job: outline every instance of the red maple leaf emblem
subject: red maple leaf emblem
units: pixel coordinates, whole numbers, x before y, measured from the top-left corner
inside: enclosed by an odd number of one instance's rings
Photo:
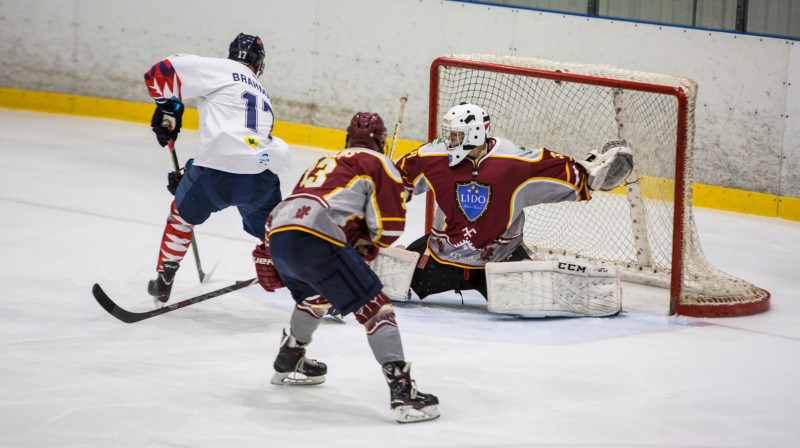
[[[301,206],[297,211],[294,217],[296,219],[301,219],[308,215],[312,207],[308,206]]]
[[[489,261],[491,258],[493,254],[494,248],[492,247],[487,247],[482,250],[481,253],[480,259],[483,261]]]

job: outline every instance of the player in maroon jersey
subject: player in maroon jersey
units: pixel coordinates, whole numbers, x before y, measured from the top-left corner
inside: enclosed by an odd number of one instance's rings
[[[345,144],[345,148],[358,147],[367,148],[385,154],[387,131],[383,121],[379,114],[367,112],[358,112],[352,117],[351,122],[347,129],[347,134]]]
[[[274,208],[267,222],[268,244],[257,261],[260,283],[268,292],[287,285],[297,304],[291,316],[289,332],[284,331],[280,349],[274,364],[273,384],[318,384],[324,381],[327,368],[325,364],[305,357],[305,349],[331,305],[345,315],[352,312],[366,330],[368,342],[376,359],[380,364],[390,388],[392,415],[400,423],[428,420],[439,416],[437,397],[419,392],[410,376],[410,363],[405,361],[400,335],[390,300],[382,291],[383,284],[366,262],[377,256],[378,247],[389,247],[402,233],[405,226],[405,205],[407,194],[399,174],[388,157],[378,152],[374,143],[374,150],[359,148],[345,149],[322,158],[302,176],[290,196]]]
[[[345,148],[367,148],[381,153],[386,155],[386,143],[387,131],[382,118],[377,113],[365,112],[357,112],[352,118],[347,130],[345,142]],[[328,311],[328,317],[340,323],[344,322],[342,314],[333,305]]]
[[[479,106],[464,103],[450,109],[444,116],[442,123],[442,138],[427,144],[399,159],[396,163],[407,189],[418,195],[432,190],[438,207],[430,233],[412,243],[407,249],[420,253],[421,257],[412,279],[411,288],[421,299],[431,294],[447,291],[478,290],[486,299],[487,295],[485,263],[530,259],[522,243],[525,207],[545,203],[589,200],[591,190],[606,186],[605,182],[622,182],[624,169],[615,170],[614,179],[606,175],[618,149],[599,156],[604,159],[595,163],[575,160],[544,148],[527,149],[502,138],[488,136],[490,116]],[[600,170],[599,163],[606,163]]]

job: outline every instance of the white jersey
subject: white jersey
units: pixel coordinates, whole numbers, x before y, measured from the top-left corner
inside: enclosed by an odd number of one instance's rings
[[[252,71],[246,66],[230,59],[202,57],[193,55],[173,55],[154,65],[145,77],[150,95],[158,102],[168,101],[174,96],[182,100],[197,97],[200,125],[200,136],[196,149],[194,164],[231,173],[244,174],[256,174],[268,169],[277,174],[289,173],[290,168],[289,147],[283,140],[271,135],[274,124],[274,114],[270,98]]]

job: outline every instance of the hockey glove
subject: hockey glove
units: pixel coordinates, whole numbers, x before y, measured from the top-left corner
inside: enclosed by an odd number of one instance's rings
[[[157,105],[151,120],[151,127],[157,138],[159,144],[163,147],[167,145],[170,140],[176,141],[182,125],[182,117],[184,110],[184,104],[176,97],[173,98],[163,103]]]
[[[184,168],[180,169],[180,170],[177,174],[173,171],[168,173],[168,181],[167,188],[170,193],[175,196],[178,185],[181,179],[187,170],[189,166],[193,164],[193,159],[189,159],[186,164]]]
[[[360,239],[354,247],[356,251],[360,254],[363,260],[368,263],[374,260],[377,256],[379,251],[378,247],[371,242],[363,239]]]
[[[584,168],[587,174],[587,182],[588,188],[592,191],[610,191],[617,187],[631,174],[634,164],[632,151],[624,141],[613,141],[606,144],[601,151],[591,151],[585,160],[581,161],[579,160],[575,162]]]
[[[274,266],[269,253],[269,245],[257,245],[253,252],[253,258],[259,283],[267,292],[273,292],[278,289],[286,286]]]
[[[179,173],[173,171],[168,173],[168,180],[167,189],[174,197],[180,180],[183,176],[185,169],[181,169]]]

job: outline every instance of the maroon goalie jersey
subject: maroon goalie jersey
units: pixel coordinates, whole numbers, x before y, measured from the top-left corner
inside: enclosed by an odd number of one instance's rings
[[[404,184],[416,195],[432,190],[438,207],[435,215],[428,246],[429,252],[440,262],[468,268],[481,268],[488,262],[496,262],[505,260],[521,243],[524,224],[523,208],[537,204],[586,200],[591,198],[586,183],[586,173],[573,159],[543,148],[526,149],[501,138],[489,138],[489,152],[476,161],[467,160],[453,167],[449,166],[448,154],[441,139],[429,143],[399,159],[395,164],[403,177]]]
[[[267,222],[267,232],[272,233],[288,230],[298,230],[308,232],[341,246],[347,243],[354,245],[360,239],[371,241],[379,247],[388,247],[401,235],[405,227],[406,199],[408,194],[403,185],[400,175],[387,156],[367,149],[349,148],[322,158],[305,172],[290,195],[274,208]]]

